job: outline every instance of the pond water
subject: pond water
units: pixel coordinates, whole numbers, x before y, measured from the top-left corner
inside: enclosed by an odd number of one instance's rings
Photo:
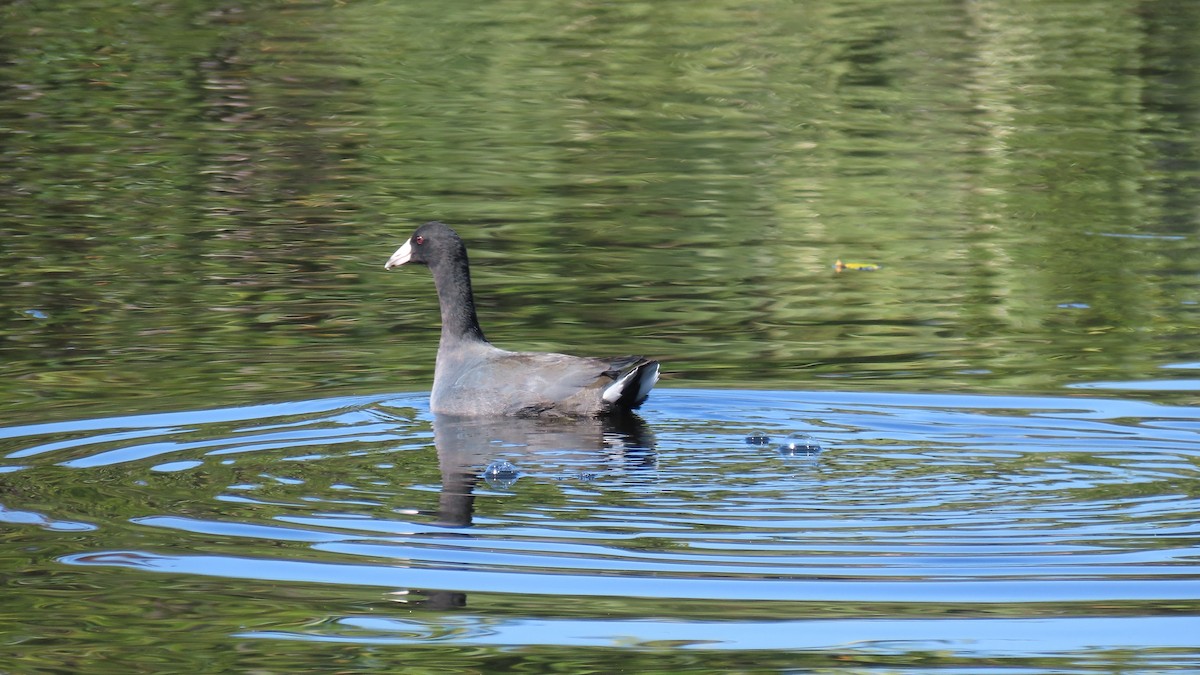
[[[428,0],[64,0],[0,3],[0,579],[0,672],[564,671],[1157,672],[1200,665],[1200,77],[1200,3],[1148,0],[1041,2],[710,0],[451,3]],[[439,319],[428,271],[381,265],[421,221],[448,221],[467,240],[483,329],[501,347],[592,354],[646,354],[664,362],[664,378],[637,419],[603,424],[434,420],[427,410]]]
[[[228,645],[220,670],[333,668],[397,670],[420,666],[493,670],[515,662],[575,672],[685,668],[872,666],[964,667],[970,671],[1028,669],[1154,671],[1200,660],[1199,493],[1200,409],[1110,399],[664,390],[637,419],[621,422],[458,421],[429,415],[424,394],[355,397],[11,427],[0,432],[5,476],[5,546],[28,566],[9,575],[7,640],[23,667],[52,669],[86,654],[112,668],[213,667],[212,645]]]

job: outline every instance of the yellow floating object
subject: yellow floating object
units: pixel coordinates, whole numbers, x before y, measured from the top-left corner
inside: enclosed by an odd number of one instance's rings
[[[842,262],[839,258],[833,266],[836,272],[841,272],[846,270],[855,271],[877,271],[882,269],[882,265],[871,263]]]

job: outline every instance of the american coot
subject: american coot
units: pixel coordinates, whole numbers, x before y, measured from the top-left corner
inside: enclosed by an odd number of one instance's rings
[[[607,358],[585,358],[553,353],[512,352],[499,349],[486,340],[477,320],[472,292],[466,247],[455,231],[441,222],[424,223],[386,262],[386,270],[412,261],[430,266],[441,308],[442,327],[430,404],[435,414],[466,416],[494,416],[498,415],[591,417],[629,411],[641,405],[658,379],[659,362],[638,356]]]

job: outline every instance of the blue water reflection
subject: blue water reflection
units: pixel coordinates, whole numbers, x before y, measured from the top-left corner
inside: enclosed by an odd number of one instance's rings
[[[436,419],[427,413],[425,394],[323,399],[275,405],[28,425],[0,430],[6,501],[0,519],[23,530],[19,540],[56,552],[45,564],[57,569],[129,570],[132,589],[169,577],[324,588],[337,619],[307,629],[229,626],[231,635],[259,639],[403,645],[430,637],[461,645],[654,645],[669,639],[696,650],[844,650],[858,654],[907,653],[936,647],[965,658],[1017,658],[1035,652],[1062,656],[1102,644],[1102,649],[1179,650],[1194,657],[1195,608],[1200,607],[1200,495],[1190,488],[1200,471],[1200,409],[1117,399],[663,389],[638,417],[616,423]],[[823,450],[798,465],[771,444],[747,443],[755,435],[814,440]],[[348,588],[370,592],[389,607],[366,617],[334,599]],[[497,486],[485,474],[500,462],[520,479]],[[35,484],[57,492],[52,504],[21,499]],[[495,612],[510,602],[523,603],[522,618]],[[138,503],[136,494],[172,494],[172,500]],[[621,617],[606,617],[602,608],[618,601]],[[406,608],[436,613],[408,617]]]

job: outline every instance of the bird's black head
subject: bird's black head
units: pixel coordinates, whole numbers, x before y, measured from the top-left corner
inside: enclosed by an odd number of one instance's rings
[[[441,261],[461,257],[465,258],[465,247],[461,239],[453,229],[441,222],[433,221],[422,225],[411,236],[389,259],[385,265],[385,270],[411,262],[420,264],[433,265]]]

